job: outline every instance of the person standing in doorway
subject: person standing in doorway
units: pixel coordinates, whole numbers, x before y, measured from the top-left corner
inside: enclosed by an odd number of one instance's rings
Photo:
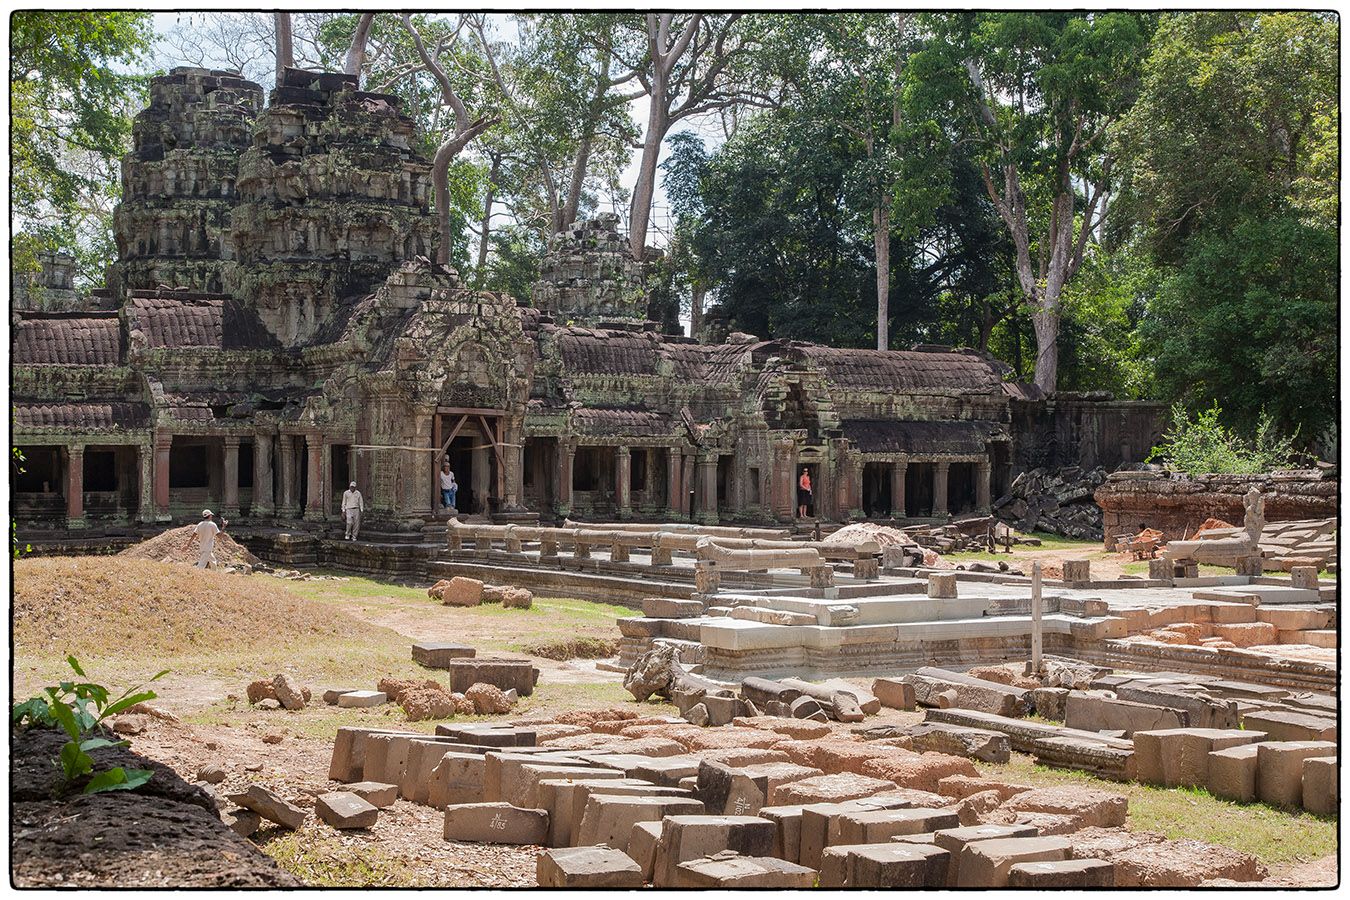
[[[364,502],[362,494],[357,488],[357,482],[351,481],[348,490],[344,492],[342,500],[342,513],[345,520],[345,539],[351,541],[355,541],[359,533],[361,515],[364,509]]]
[[[228,524],[227,520],[222,519],[219,526],[214,520],[214,515],[211,510],[207,509],[202,511],[202,520],[194,530],[194,534],[199,544],[199,557],[196,567],[200,569],[205,569],[214,562],[213,550],[216,536],[223,530],[223,526]]]
[[[443,462],[439,477],[439,481],[443,506],[448,510],[455,510],[458,486],[448,460]]]
[[[811,478],[808,469],[804,467],[800,473],[797,495],[799,518],[806,518],[808,509],[813,503]]]

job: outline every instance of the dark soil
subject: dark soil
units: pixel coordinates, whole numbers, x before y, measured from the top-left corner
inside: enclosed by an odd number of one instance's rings
[[[118,747],[91,752],[97,771],[115,766],[153,769],[151,781],[135,791],[57,795],[60,782],[54,763],[65,735],[46,728],[11,732],[11,880],[15,887],[255,887],[298,886],[298,882],[247,840],[235,834],[220,819],[211,796],[186,782],[171,769]]]

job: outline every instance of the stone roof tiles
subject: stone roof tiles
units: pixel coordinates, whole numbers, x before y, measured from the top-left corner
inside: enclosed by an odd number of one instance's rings
[[[15,365],[118,365],[121,359],[119,323],[115,316],[83,316],[56,315],[25,317],[13,329],[12,360]]]
[[[657,375],[657,357],[655,340],[644,333],[568,328],[559,333],[558,342],[564,368],[576,374],[615,375]]]
[[[281,345],[264,327],[256,312],[234,299],[225,295],[178,292],[133,291],[127,301],[128,327],[134,333],[139,332],[147,348],[204,348],[230,350],[276,349]]]
[[[931,389],[956,389],[981,392],[998,392],[1001,380],[988,363],[977,356],[958,352],[938,353],[934,352],[888,351],[832,348],[813,344],[800,345],[802,353],[824,369],[829,382],[848,390],[871,391],[911,391]]]
[[[117,402],[78,402],[60,403],[18,402],[13,405],[13,423],[16,429],[94,431],[148,427],[150,420],[149,407],[143,403]]]
[[[860,452],[971,455],[979,455],[986,452],[986,443],[992,439],[1003,439],[1007,436],[999,424],[985,421],[904,421],[850,419],[839,422],[843,434]]]
[[[657,436],[669,433],[671,429],[671,418],[667,414],[637,409],[605,409],[584,408],[574,411],[573,422],[579,433],[598,436]]]

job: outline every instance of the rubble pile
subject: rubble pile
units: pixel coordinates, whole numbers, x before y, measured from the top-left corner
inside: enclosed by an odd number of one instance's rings
[[[121,551],[118,556],[172,563],[196,564],[200,550],[195,534],[196,525],[187,525],[170,529]],[[217,567],[229,571],[237,571],[247,574],[257,569],[266,567],[260,560],[232,538],[227,532],[223,531],[216,536],[213,552]]]
[[[1008,493],[994,502],[994,513],[1001,520],[1024,532],[1041,531],[1078,539],[1102,540],[1103,534],[1103,516],[1093,497],[1093,492],[1107,480],[1106,470],[1100,466],[1085,473],[1079,466],[1056,469],[1037,468],[1019,474],[1012,483]]]
[[[534,594],[527,589],[517,587],[488,585],[476,579],[457,576],[447,580],[442,578],[427,590],[428,597],[441,601],[443,605],[468,607],[481,605],[485,603],[498,603],[507,608],[529,609],[532,605]]]

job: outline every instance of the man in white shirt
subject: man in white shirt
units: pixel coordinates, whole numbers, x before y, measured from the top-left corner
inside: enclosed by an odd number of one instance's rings
[[[458,486],[448,460],[443,462],[441,471],[439,475],[439,482],[443,504],[446,509],[455,509]]]
[[[206,569],[214,561],[213,550],[216,537],[223,528],[215,522],[212,511],[207,509],[202,511],[202,520],[194,530],[194,534],[199,543],[199,559],[196,565],[197,568]],[[222,520],[222,524],[228,524],[227,520]]]
[[[359,532],[360,520],[364,507],[363,496],[357,488],[357,483],[353,481],[346,492],[344,492],[342,500],[342,511],[346,524],[345,538],[351,542],[356,540]]]

